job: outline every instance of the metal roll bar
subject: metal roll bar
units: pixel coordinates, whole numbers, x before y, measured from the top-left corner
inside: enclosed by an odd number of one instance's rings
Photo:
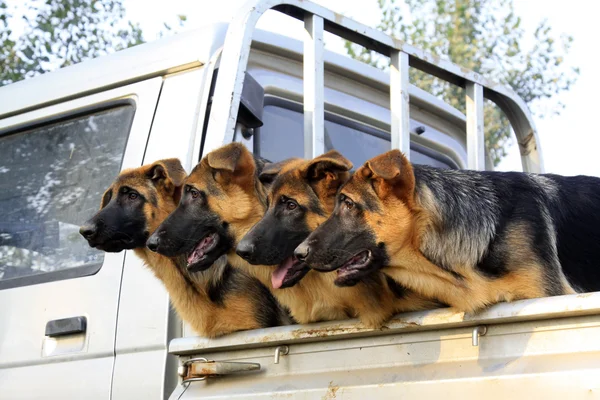
[[[304,117],[305,157],[311,158],[324,152],[324,52],[323,35],[326,31],[391,58],[390,82],[391,145],[409,155],[410,132],[409,125],[409,66],[466,89],[467,151],[469,169],[485,170],[483,108],[484,98],[491,100],[506,114],[517,137],[524,171],[542,173],[544,168],[539,141],[532,118],[524,101],[511,88],[491,82],[481,75],[400,41],[388,35],[308,1],[302,0],[251,0],[242,7],[231,22],[225,39],[204,148],[204,154],[233,140],[240,98],[254,30],[258,20],[266,11],[273,9],[300,20],[304,21],[306,33],[304,37]]]

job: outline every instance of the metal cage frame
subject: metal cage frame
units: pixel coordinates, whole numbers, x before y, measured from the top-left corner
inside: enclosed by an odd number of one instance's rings
[[[240,100],[254,31],[258,20],[266,11],[272,9],[303,21],[305,26],[303,70],[304,144],[305,158],[311,158],[324,153],[324,47],[323,36],[326,31],[388,57],[391,61],[390,78],[391,147],[400,150],[409,158],[410,131],[409,126],[409,68],[414,68],[466,89],[466,121],[467,169],[485,170],[483,107],[486,98],[493,102],[506,114],[517,137],[524,172],[543,173],[544,169],[539,139],[530,113],[525,103],[511,88],[492,82],[479,74],[405,43],[381,32],[308,1],[302,0],[252,0],[243,5],[231,22],[226,35],[220,62],[220,68],[203,150],[205,154],[226,143],[233,141]]]

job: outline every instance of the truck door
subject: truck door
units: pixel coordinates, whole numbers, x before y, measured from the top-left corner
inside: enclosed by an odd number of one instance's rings
[[[98,209],[102,194],[120,170],[141,165],[161,85],[161,77],[141,82],[22,113],[0,120],[0,397],[10,399],[109,398],[113,374],[117,312],[125,253],[105,253],[91,249],[78,233],[79,226]]]

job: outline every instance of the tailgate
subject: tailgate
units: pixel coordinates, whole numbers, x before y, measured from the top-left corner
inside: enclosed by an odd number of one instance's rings
[[[473,317],[447,309],[399,315],[381,330],[364,330],[354,321],[283,327],[237,333],[218,339],[184,338],[171,341],[170,352],[179,355],[182,362],[193,357],[202,357],[208,360],[260,364],[260,370],[231,373],[182,384],[171,398],[191,399],[260,398],[334,398],[345,399],[390,398],[429,398],[460,399],[478,397],[505,399],[509,396],[529,394],[535,398],[600,398],[600,292],[521,301],[497,305]],[[278,346],[286,346],[289,352],[281,355],[278,365],[273,360]]]

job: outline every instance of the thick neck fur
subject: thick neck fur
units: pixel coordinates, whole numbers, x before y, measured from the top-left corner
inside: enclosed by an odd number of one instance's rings
[[[378,327],[395,312],[406,309],[421,309],[429,306],[430,302],[425,303],[412,299],[402,299],[395,303],[395,297],[389,291],[382,293],[382,286],[374,290],[370,286],[360,283],[351,288],[339,288],[335,286],[334,281],[337,277],[337,272],[323,273],[310,270],[300,282],[291,287],[283,289],[272,289],[271,274],[276,266],[251,265],[236,254],[234,249],[228,253],[229,263],[255,277],[269,288],[278,301],[284,306],[289,309],[292,316],[297,322],[303,324],[320,321],[340,320],[357,317],[368,327]],[[266,204],[266,189],[258,181],[256,194],[263,197],[260,201]],[[250,230],[250,225],[240,238]],[[334,206],[327,206],[329,213]],[[263,216],[258,214],[257,222]],[[361,301],[357,302],[358,297]]]
[[[354,291],[335,288],[334,281],[337,273],[321,273],[310,270],[303,279],[292,287],[281,289],[272,289],[271,274],[275,266],[251,265],[234,253],[228,253],[228,260],[231,265],[242,270],[255,277],[268,288],[269,288],[279,303],[289,309],[292,316],[298,323],[304,324],[318,321],[341,320],[357,316],[348,314],[348,310],[351,309],[356,297],[352,295]],[[348,293],[353,300],[344,298],[344,292]]]
[[[203,336],[211,337],[220,334],[215,329],[215,314],[217,310],[214,304],[209,298],[207,292],[208,284],[219,279],[222,269],[226,262],[224,258],[217,261],[214,266],[200,273],[191,274],[178,267],[176,259],[163,256],[153,252],[146,248],[138,248],[134,251],[152,271],[155,275],[165,286],[170,295],[174,307],[183,319],[188,322],[197,333]],[[222,264],[219,268],[219,262]]]
[[[508,272],[494,279],[489,279],[477,270],[477,266],[486,255],[490,244],[496,234],[501,212],[499,199],[491,181],[483,174],[471,171],[440,170],[424,166],[415,166],[416,189],[413,213],[415,222],[415,238],[412,246],[405,246],[391,255],[386,273],[398,282],[426,296],[434,296],[461,311],[474,312],[500,301],[512,301],[518,299],[541,297],[547,295],[544,283],[546,279],[534,253],[530,252],[527,246],[518,246],[528,236],[516,230],[514,250],[504,256],[508,265],[522,265],[524,259],[528,260],[525,268],[520,268],[517,273]],[[564,293],[573,293],[563,276]]]
[[[234,246],[227,254],[228,261],[234,267],[238,268],[256,278],[271,291],[278,301],[290,310],[294,319],[300,323],[307,323],[316,321],[327,320],[345,319],[349,317],[343,309],[345,305],[335,299],[335,294],[330,294],[336,274],[323,274],[310,270],[303,279],[291,288],[281,289],[272,289],[271,274],[277,266],[257,265],[252,265],[237,255]],[[258,214],[251,218],[243,224],[233,229],[236,233],[236,243],[262,218],[263,214]],[[267,190],[257,177],[262,167],[258,166],[255,176],[255,194],[260,203],[266,208]],[[325,302],[322,298],[325,292],[333,298]],[[339,310],[334,307],[335,303],[339,303]]]
[[[425,166],[414,166],[414,172],[416,181],[415,200],[419,236],[417,242],[419,249],[428,260],[445,269],[450,269],[462,266],[475,266],[483,256],[495,234],[499,209],[496,193],[485,178],[477,172],[467,171],[443,170]]]

